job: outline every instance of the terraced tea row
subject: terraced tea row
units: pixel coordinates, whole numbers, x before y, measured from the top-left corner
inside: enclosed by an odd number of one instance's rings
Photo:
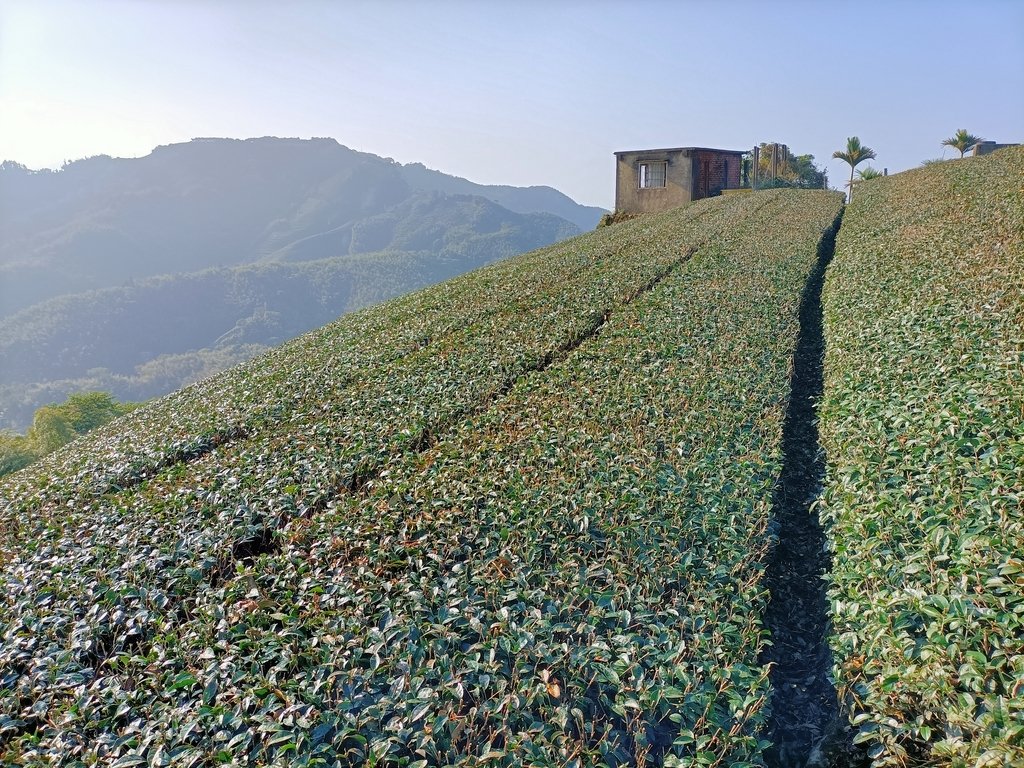
[[[9,502],[0,513],[0,529],[5,535],[1,548],[39,535],[56,508],[64,515],[107,515],[105,505],[121,491],[193,462],[216,449],[222,462],[225,446],[279,439],[337,411],[347,411],[355,433],[385,434],[384,456],[402,429],[416,434],[436,422],[455,419],[588,334],[610,312],[688,256],[689,243],[714,234],[733,213],[734,207],[698,206],[671,220],[598,233],[585,240],[575,239],[359,313],[296,340],[268,355],[180,392],[42,462],[5,486]],[[637,260],[632,254],[649,239],[657,256]],[[367,452],[356,434],[346,439],[354,456]]]
[[[849,707],[875,765],[1024,765],[1024,371],[1024,149],[1008,149],[986,157],[952,162],[865,184],[846,213],[824,297],[827,349],[821,436],[830,460],[822,513],[830,525],[835,558],[831,589],[836,635],[834,645]]]
[[[839,198],[821,193],[767,193],[739,201],[717,200],[572,242],[348,319],[198,391],[213,414],[218,388],[233,410],[220,424],[246,423],[245,433],[189,461],[147,469],[132,487],[92,499],[75,484],[108,476],[100,459],[50,501],[23,480],[6,519],[31,516],[7,551],[0,689],[0,739],[8,739],[4,760],[194,765],[231,759],[285,763],[398,764],[608,764],[757,762],[768,684],[756,660],[763,641],[761,571],[800,296],[822,233],[836,217]],[[304,384],[276,420],[259,419],[272,399],[260,389],[233,405],[255,376],[286,394],[289,381]],[[351,357],[338,340],[358,337],[355,328],[378,324],[379,334],[359,348],[377,364],[351,363],[351,378],[334,376]],[[154,411],[158,447],[181,396]],[[442,309],[411,332],[402,323],[417,305]],[[389,328],[411,346],[390,358],[382,351]]]
[[[27,588],[54,587],[63,616],[49,616],[43,635],[58,648],[68,644],[68,633],[77,633],[71,667],[105,652],[105,631],[94,640],[82,618],[95,602],[94,589],[109,582],[109,572],[122,572],[119,589],[145,589],[156,621],[188,611],[188,599],[205,580],[218,581],[266,530],[366,480],[371,454],[399,453],[428,428],[427,415],[455,420],[529,368],[572,341],[614,302],[635,293],[686,255],[684,236],[641,265],[611,250],[562,247],[560,259],[540,261],[551,252],[541,252],[520,271],[497,267],[438,288],[435,298],[428,293],[349,318],[293,344],[282,353],[196,388],[198,413],[211,401],[241,412],[287,382],[296,388],[290,421],[232,430],[233,444],[217,444],[160,469],[168,452],[159,442],[180,410],[186,422],[197,417],[180,403],[191,402],[186,394],[144,412],[116,438],[115,452],[131,438],[142,444],[131,459],[137,464],[159,457],[147,470],[163,472],[150,480],[141,472],[126,490],[98,495],[92,489],[109,478],[104,434],[80,451],[95,472],[67,471],[56,457],[11,491],[3,514],[12,534],[0,546],[14,553],[20,537],[34,549],[32,558],[11,564],[8,573]],[[393,330],[399,344],[413,335],[424,349],[408,349],[388,362],[379,356],[387,341],[380,330],[351,355],[345,351],[369,326]],[[122,618],[121,641],[135,644],[152,635],[152,622]],[[694,209],[690,214],[665,223],[668,238],[704,217],[705,209]],[[638,227],[598,241],[626,246],[651,232]],[[435,317],[433,325],[416,327],[406,306],[419,297],[428,309],[413,316]],[[24,604],[12,603],[6,619],[23,612]],[[114,470],[121,473],[122,456],[115,457]],[[52,500],[40,505],[38,489]],[[248,408],[258,421],[262,408]]]

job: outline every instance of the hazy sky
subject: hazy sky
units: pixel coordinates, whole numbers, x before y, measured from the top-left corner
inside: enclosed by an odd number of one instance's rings
[[[247,0],[0,0],[0,156],[37,168],[96,154],[142,156],[156,146],[202,136],[329,136],[352,148],[427,166],[483,183],[550,184],[583,203],[612,206],[615,150],[690,145],[740,149],[774,139],[826,163],[833,184],[844,182],[849,168],[829,156],[853,134],[877,151],[876,167],[898,172],[944,154],[939,142],[960,127],[996,141],[1024,141],[1024,3],[1018,0],[841,2],[826,0],[775,2],[606,2],[566,0],[378,0],[374,2],[254,2]]]

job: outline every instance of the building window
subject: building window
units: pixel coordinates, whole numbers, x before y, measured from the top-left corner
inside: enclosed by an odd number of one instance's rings
[[[666,183],[667,161],[659,162],[647,162],[639,164],[639,188],[652,188],[665,187]]]

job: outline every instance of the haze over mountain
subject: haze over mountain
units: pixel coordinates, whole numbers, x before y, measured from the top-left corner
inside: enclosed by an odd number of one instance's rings
[[[58,172],[32,171],[11,161],[0,167],[0,426],[23,430],[36,407],[82,389],[104,388],[122,399],[149,398],[214,372],[348,312],[521,252],[534,249],[594,227],[603,210],[579,205],[550,187],[488,186],[346,148],[333,139],[203,139],[160,147],[139,160],[98,156],[70,163]]]

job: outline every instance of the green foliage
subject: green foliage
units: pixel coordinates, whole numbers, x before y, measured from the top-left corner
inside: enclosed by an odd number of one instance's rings
[[[865,181],[883,177],[883,173],[872,167],[869,166],[856,172],[859,181]]]
[[[776,177],[774,181],[771,180],[771,152],[772,144],[762,142],[759,146],[760,150],[758,164],[758,189],[785,188],[823,189],[825,180],[825,171],[814,165],[814,155],[795,155],[790,152],[777,162]]]
[[[833,153],[832,157],[835,159],[840,159],[849,164],[851,168],[850,178],[847,185],[849,189],[849,200],[852,201],[853,194],[854,172],[855,166],[866,160],[875,159],[876,155],[873,149],[861,144],[859,137],[854,136],[847,139],[847,145],[845,150],[838,150]]]
[[[147,406],[7,481],[0,513],[0,559],[6,590],[0,602],[0,760],[55,764],[490,765],[758,765],[768,690],[758,656],[764,643],[762,570],[801,295],[822,235],[841,207],[835,194],[791,191],[706,200],[675,211],[619,224],[346,317],[248,363]]]
[[[966,151],[985,140],[966,131],[966,129],[959,129],[953,136],[942,141],[942,146],[949,146],[957,149],[960,153],[962,159]]]
[[[854,136],[847,139],[847,145],[846,150],[838,150],[834,152],[832,157],[836,159],[840,159],[850,164],[852,168],[864,160],[873,159],[877,156],[871,148],[861,144],[859,137]]]
[[[886,185],[866,184],[846,213],[824,293],[826,343],[825,398],[820,411],[822,443],[828,454],[828,476],[821,511],[830,528],[835,563],[831,584],[837,676],[862,741],[878,766],[1024,765],[1024,496],[1024,336],[1024,148],[965,163],[944,163],[891,177]]]
[[[601,216],[597,226],[599,228],[609,226],[636,218],[642,214],[616,212],[607,212]]]
[[[7,432],[0,433],[0,476],[20,469],[69,443],[77,437],[105,424],[137,407],[134,403],[117,403],[108,392],[84,392],[70,395],[63,403],[44,406],[36,411],[31,428],[22,436]]]
[[[58,406],[44,406],[36,412],[32,426],[26,434],[41,456],[53,451],[70,442],[76,436],[76,432],[69,420],[60,410]]]
[[[30,464],[38,458],[35,448],[31,441],[25,436],[6,431],[0,431],[0,477],[23,468]]]
[[[73,431],[78,434],[83,434],[95,428],[105,424],[117,417],[135,408],[137,404],[118,404],[108,392],[87,392],[70,395],[64,403],[53,407],[54,411],[65,420]]]

